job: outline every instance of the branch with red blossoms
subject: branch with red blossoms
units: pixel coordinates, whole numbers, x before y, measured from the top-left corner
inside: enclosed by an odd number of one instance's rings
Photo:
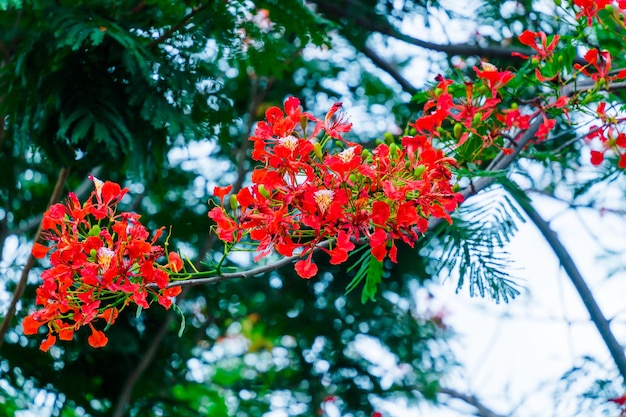
[[[626,134],[620,130],[626,118],[610,109],[599,93],[621,87],[626,71],[612,71],[609,51],[589,50],[583,63],[564,63],[559,37],[526,30],[519,39],[536,53],[522,57],[529,60],[519,72],[501,70],[488,62],[474,68],[475,78],[456,80],[438,76],[432,89],[422,94],[423,111],[401,138],[389,138],[370,149],[343,138],[352,127],[338,102],[321,119],[303,110],[297,97],[289,97],[282,108],[270,107],[252,135],[252,159],[257,162],[250,185],[231,195],[232,186],[214,188],[217,201],[208,213],[214,234],[223,242],[224,254],[209,270],[198,271],[183,262],[178,254],[156,243],[163,233],[163,227],[151,235],[135,213],[118,212],[117,206],[129,189],[93,178],[95,190],[84,204],[71,192],[65,204],[53,204],[44,215],[42,226],[48,245],[34,244],[33,256],[49,259],[50,267],[43,272],[35,303],[41,308],[27,316],[23,323],[25,334],[37,334],[42,326],[48,330],[40,349],[47,350],[59,340],[70,340],[81,327],[90,328],[89,345],[100,348],[108,343],[103,329],[113,324],[120,311],[134,304],[141,310],[156,302],[169,309],[181,286],[203,284],[258,275],[292,263],[298,276],[309,280],[319,272],[312,254],[324,251],[333,265],[349,263],[349,270],[356,270],[348,291],[365,281],[361,300],[373,299],[383,272],[383,260],[397,261],[397,242],[413,247],[419,238],[441,220],[452,222],[450,214],[467,197],[494,183],[497,173],[505,171],[529,145],[547,140],[558,119],[569,121],[570,110],[586,110],[601,122],[587,133],[588,141],[600,141],[605,151],[592,152],[592,164],[602,163],[608,151],[619,154],[618,167],[626,167]],[[255,263],[270,255],[279,255],[281,260],[240,272],[228,265],[228,255],[236,250],[256,251]],[[537,92],[531,100],[517,97],[530,81]],[[470,178],[470,186],[459,192],[457,184],[460,177]],[[579,18],[594,18],[594,9],[582,9]]]

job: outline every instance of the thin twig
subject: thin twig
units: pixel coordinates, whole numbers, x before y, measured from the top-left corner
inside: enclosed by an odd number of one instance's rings
[[[505,417],[505,415],[497,413],[492,410],[483,404],[475,395],[465,394],[450,388],[440,387],[439,393],[447,395],[453,398],[461,400],[470,405],[476,409],[475,415],[481,417]]]
[[[147,48],[151,48],[161,43],[170,37],[179,30],[193,18],[199,12],[207,7],[209,3],[202,6],[194,7],[191,12],[187,15],[180,21],[160,36],[152,41],[147,45]]]
[[[15,313],[17,304],[23,294],[26,287],[28,275],[35,263],[35,258],[30,252],[26,264],[23,269],[19,282],[13,294],[9,308],[0,326],[0,348],[2,345],[5,337]],[[62,168],[59,173],[55,186],[48,205],[49,206],[53,204],[59,200],[67,178],[69,174],[69,168]],[[41,236],[42,230],[42,223],[41,221],[32,241],[37,242]]]

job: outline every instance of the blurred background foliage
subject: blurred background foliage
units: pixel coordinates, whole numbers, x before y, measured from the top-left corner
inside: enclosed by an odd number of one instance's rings
[[[445,1],[373,0],[257,0],[165,1],[161,0],[31,1],[0,1],[0,144],[0,274],[0,306],[7,306],[60,169],[71,169],[65,189],[85,196],[90,190],[88,174],[123,183],[132,189],[124,207],[139,212],[150,228],[172,225],[173,243],[198,264],[221,248],[209,235],[208,203],[213,185],[245,185],[250,169],[248,135],[265,110],[292,95],[299,97],[307,110],[321,117],[334,102],[341,100],[355,123],[351,139],[369,144],[386,132],[400,134],[420,108],[410,97],[452,66],[460,77],[483,58],[502,68],[521,66],[505,48],[519,46],[515,38],[524,29],[558,32],[559,24],[532,1],[483,1],[462,11],[450,9]],[[476,242],[476,224],[461,223],[456,233],[443,231],[414,250],[402,247],[400,264],[388,266],[376,303],[361,304],[358,293],[343,294],[350,279],[346,271],[320,262],[321,276],[308,282],[297,278],[290,267],[255,278],[187,289],[179,301],[188,326],[179,338],[180,318],[155,306],[137,317],[129,311],[108,332],[110,344],[100,351],[88,347],[85,334],[46,353],[39,352],[37,338],[23,336],[20,321],[34,306],[34,292],[42,266],[32,272],[16,318],[0,351],[0,416],[29,408],[57,416],[259,416],[276,409],[287,415],[323,415],[326,408],[337,407],[342,415],[369,416],[384,399],[410,404],[423,399],[435,399],[442,379],[456,364],[446,341],[451,334],[439,312],[430,310],[428,291],[422,286],[442,268],[429,260],[470,240],[477,254],[508,239],[515,229],[515,205],[505,198],[474,206],[488,224],[502,223],[503,228],[484,230],[485,240]],[[516,295],[502,260],[485,261],[499,276],[494,277],[477,267],[487,287],[469,287],[504,299]],[[475,34],[465,44],[455,37],[453,25]],[[549,144],[530,158],[540,159],[560,144]],[[576,165],[574,145],[560,149]],[[445,264],[465,276],[468,265]],[[392,366],[381,366],[376,357],[391,361]],[[473,219],[467,210],[458,215]]]

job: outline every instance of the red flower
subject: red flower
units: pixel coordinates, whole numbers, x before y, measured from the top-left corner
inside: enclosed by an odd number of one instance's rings
[[[626,70],[622,70],[613,76],[609,75],[612,67],[612,58],[610,52],[607,50],[598,51],[597,49],[591,49],[583,56],[588,63],[587,65],[574,64],[574,69],[580,71],[587,76],[591,77],[593,81],[597,83],[603,81],[608,84],[617,79],[626,78]],[[593,72],[588,71],[589,66],[591,66],[596,70]]]
[[[543,31],[535,32],[525,30],[518,38],[521,43],[534,49],[539,53],[531,57],[534,59],[546,60],[552,55],[558,43],[560,36],[555,34],[549,44],[548,43],[547,35]],[[511,55],[521,57],[527,59],[529,57],[520,53],[514,52]],[[538,38],[541,44],[536,43]]]
[[[177,273],[181,270],[182,270],[184,265],[182,260],[177,252],[170,252],[168,255],[168,266],[173,272]]]
[[[483,70],[479,70],[477,67],[473,67],[479,78],[485,82],[491,93],[492,97],[496,97],[497,91],[508,83],[514,76],[513,72],[507,71],[498,71],[496,67],[491,68],[490,66],[483,62]]]
[[[33,244],[32,253],[33,257],[40,259],[45,257],[47,254],[49,250],[49,248],[37,242]]]
[[[23,331],[25,335],[32,335],[37,334],[38,330],[41,326],[41,325],[45,323],[35,320],[31,315],[25,317],[23,321],[22,320]]]
[[[600,165],[603,162],[604,158],[604,153],[599,151],[593,150],[591,152],[591,163],[596,166]]]
[[[592,26],[594,18],[598,18],[599,23],[601,23],[600,19],[597,15],[599,11],[604,9],[608,5],[613,3],[613,0],[574,0],[574,4],[581,9],[576,15],[576,19],[579,19],[583,16],[587,18],[587,25]]]
[[[98,348],[103,347],[108,343],[108,339],[102,331],[99,331],[94,328],[90,323],[89,325],[91,329],[92,333],[88,338],[88,341],[89,345],[95,348]]]
[[[333,138],[343,140],[342,133],[348,132],[351,128],[352,124],[347,122],[346,118],[344,113],[340,112],[342,108],[342,102],[336,102],[327,113],[324,120],[324,127],[327,134]]]
[[[215,186],[214,189],[213,194],[219,198],[221,206],[222,205],[224,205],[224,198],[232,189],[232,185],[229,185],[225,187]]]
[[[301,260],[295,263],[295,269],[299,276],[306,279],[310,278],[316,275],[318,270],[317,266],[311,261],[309,255],[309,259],[305,260]]]
[[[56,343],[57,339],[54,335],[49,335],[41,344],[39,349],[44,352],[46,352]]]

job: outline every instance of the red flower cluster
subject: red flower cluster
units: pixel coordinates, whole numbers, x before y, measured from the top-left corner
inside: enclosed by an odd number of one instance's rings
[[[312,261],[313,250],[328,239],[331,246],[322,249],[329,254],[331,264],[342,264],[355,247],[354,242],[367,237],[372,254],[381,262],[387,255],[395,263],[397,251],[395,239],[413,245],[418,238],[418,233],[426,231],[430,217],[450,218],[448,212],[456,208],[462,197],[452,191],[450,170],[455,161],[433,146],[428,137],[419,135],[402,137],[401,145],[380,144],[371,152],[356,144],[345,141],[341,135],[352,127],[342,115],[340,102],[334,105],[322,121],[302,111],[298,99],[291,97],[285,103],[285,113],[275,106],[266,111],[266,122],[260,122],[250,140],[254,142],[253,159],[263,164],[252,173],[252,186],[242,189],[231,200],[232,212],[224,207],[224,197],[232,187],[216,187],[214,194],[220,198],[221,206],[213,208],[208,215],[217,223],[216,232],[224,242],[238,242],[246,236],[259,243],[256,260],[274,251],[284,256],[299,254],[303,259],[295,264],[296,273],[308,279],[317,273],[317,267]],[[329,137],[338,139],[343,149],[336,152],[323,152]],[[326,134],[320,143],[315,138],[321,130]],[[306,125],[313,127],[307,134]]]
[[[583,58],[589,63],[585,65],[575,64],[574,69],[581,72],[592,79],[596,83],[601,83],[606,85],[610,84],[614,80],[626,78],[626,70],[621,70],[614,75],[610,75],[612,66],[612,58],[610,52],[607,50],[590,49]],[[590,67],[594,70],[589,71]]]
[[[475,82],[465,82],[462,90],[454,81],[438,76],[436,88],[432,91],[431,98],[424,104],[424,115],[411,125],[421,134],[441,140],[457,148],[459,154],[463,159],[479,162],[484,149],[493,149],[507,153],[513,152],[513,147],[506,146],[504,137],[515,143],[516,136],[523,134],[528,128],[531,120],[537,116],[541,116],[543,121],[535,136],[536,140],[544,140],[557,121],[547,117],[545,110],[549,108],[563,108],[567,102],[567,97],[562,97],[551,105],[541,106],[538,102],[535,109],[528,107],[528,114],[524,114],[515,106],[511,108],[503,108],[501,90],[515,77],[511,71],[501,71],[491,64],[483,63],[482,69],[474,68],[478,78]],[[445,128],[448,124],[453,124],[453,129]],[[470,142],[467,146],[463,146],[466,142]]]
[[[626,169],[626,134],[618,129],[619,125],[626,122],[626,118],[619,118],[615,115],[607,114],[606,102],[600,102],[596,111],[597,117],[601,122],[601,126],[592,126],[589,132],[586,136],[588,140],[593,141],[597,139],[600,143],[602,150],[591,150],[591,163],[594,165],[599,165],[604,161],[606,152],[614,154],[618,157],[618,168]]]
[[[613,4],[615,2],[612,0],[574,0],[574,4],[580,9],[576,16],[576,20],[586,16],[587,25],[592,27],[594,18],[598,19],[598,23],[602,23],[601,19],[597,16],[599,12],[604,9],[608,6]],[[619,7],[623,7],[625,2],[621,1],[619,3]]]
[[[92,333],[87,342],[93,347],[103,347],[109,342],[104,333],[94,327],[93,322],[99,318],[111,325],[122,309],[132,302],[143,308],[149,308],[147,296],[151,294],[164,308],[170,308],[173,299],[180,291],[180,287],[165,288],[169,280],[168,270],[176,272],[183,267],[180,257],[174,252],[169,254],[169,264],[164,267],[157,264],[156,260],[164,255],[164,249],[154,243],[162,234],[163,228],[159,229],[149,241],[149,231],[139,222],[140,215],[124,212],[116,214],[116,207],[128,190],[112,182],[105,182],[90,176],[96,189],[82,206],[76,195],[70,192],[66,205],[54,204],[44,214],[42,226],[44,238],[53,244],[49,248],[36,242],[31,253],[38,259],[50,255],[51,267],[42,273],[42,283],[36,292],[36,303],[43,307],[29,315],[23,321],[24,333],[28,335],[36,334],[44,323],[48,328],[48,336],[40,346],[40,350],[47,351],[58,340],[72,340],[75,331],[84,326],[89,326]]]

